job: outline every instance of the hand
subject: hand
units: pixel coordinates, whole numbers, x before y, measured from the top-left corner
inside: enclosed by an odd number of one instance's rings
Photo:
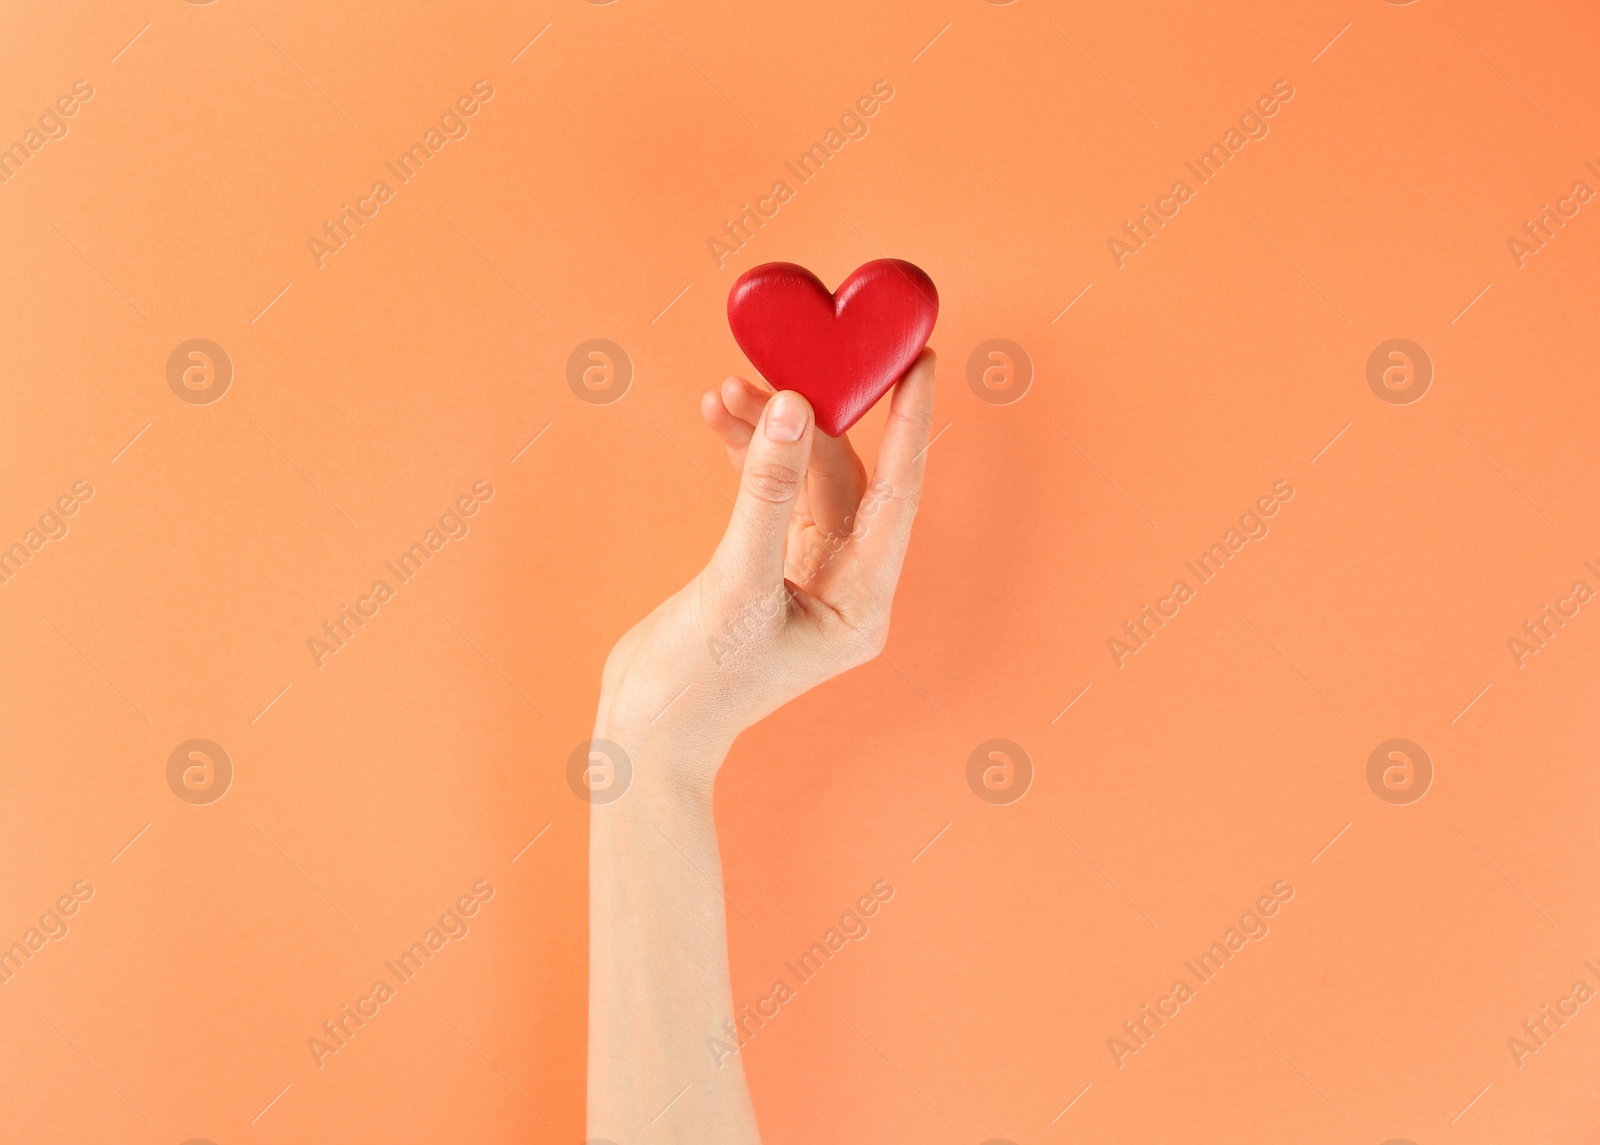
[[[932,421],[935,354],[926,348],[895,387],[872,481],[847,440],[817,432],[809,403],[794,391],[773,395],[736,376],[702,397],[701,414],[723,441],[742,479],[729,526],[706,568],[625,635],[612,650],[604,669],[596,737],[615,740],[631,753],[667,741],[680,750],[650,754],[680,760],[681,778],[708,784],[737,734],[812,687],[877,656],[887,639],[892,601],[919,500]]]

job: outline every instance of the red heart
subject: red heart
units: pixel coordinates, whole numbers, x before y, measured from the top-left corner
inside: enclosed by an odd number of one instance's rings
[[[729,323],[736,341],[757,369],[775,388],[797,391],[812,403],[819,429],[833,437],[841,436],[904,374],[928,341],[938,314],[938,295],[932,280],[919,267],[901,260],[879,259],[860,266],[832,295],[810,271],[791,263],[770,263],[748,271],[734,283],[727,305]]]

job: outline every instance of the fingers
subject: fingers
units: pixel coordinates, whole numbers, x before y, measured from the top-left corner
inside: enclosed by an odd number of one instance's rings
[[[701,400],[701,413],[708,426],[721,438],[728,451],[730,461],[736,471],[742,471],[745,451],[769,394],[742,378],[728,377],[718,389],[705,392]]]
[[[715,585],[734,594],[769,590],[781,583],[790,521],[804,483],[815,431],[811,408],[801,395],[786,390],[769,399],[750,435],[740,485],[729,526],[710,563]]]
[[[920,497],[933,421],[934,385],[936,354],[925,348],[894,389],[889,417],[883,432],[873,479],[861,506],[852,564],[858,588],[865,593],[866,599],[855,602],[858,607],[886,606],[897,582]]]
[[[865,469],[846,436],[835,438],[819,432],[813,446],[807,482],[807,505],[813,522],[824,535],[848,536],[866,484]]]
[[[719,391],[726,407],[735,417],[753,427],[770,397],[770,392],[741,377],[731,376],[722,383]]]
[[[754,425],[734,416],[727,408],[720,394],[714,390],[702,395],[700,406],[702,418],[724,443],[732,457],[735,452],[741,454],[735,461],[736,468],[742,467],[742,452],[748,444]]]
[[[825,434],[815,435],[807,478],[806,508],[815,524],[825,534],[849,535],[850,527],[846,522],[859,504],[866,481],[865,469],[846,437],[833,438]],[[702,416],[727,446],[734,468],[742,470],[745,450],[770,393],[741,377],[728,377],[716,391],[709,391],[702,398]]]

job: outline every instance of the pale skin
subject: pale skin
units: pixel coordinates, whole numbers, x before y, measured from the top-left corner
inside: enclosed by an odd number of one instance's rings
[[[588,1136],[627,1145],[752,1145],[760,1140],[740,1054],[716,1053],[712,1042],[734,1043],[721,865],[712,812],[714,778],[738,734],[806,691],[877,656],[887,639],[892,602],[920,497],[932,422],[935,356],[925,349],[894,389],[871,482],[847,438],[833,439],[817,430],[806,399],[790,391],[774,395],[736,376],[701,398],[702,417],[725,445],[741,484],[727,530],[703,571],[621,638],[605,664],[594,736],[622,747],[633,770],[623,796],[591,807]]]

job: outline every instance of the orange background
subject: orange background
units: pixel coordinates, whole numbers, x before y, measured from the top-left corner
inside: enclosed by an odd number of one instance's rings
[[[695,572],[724,526],[736,477],[695,410],[700,392],[743,364],[722,309],[733,278],[760,261],[799,261],[832,285],[871,257],[914,260],[941,289],[939,436],[886,657],[795,702],[739,741],[718,788],[735,1002],[751,1001],[878,879],[897,889],[871,926],[742,1051],[766,1141],[1585,1142],[1600,1134],[1600,1004],[1589,1004],[1520,1069],[1505,1043],[1600,961],[1596,768],[1600,605],[1589,605],[1520,669],[1505,642],[1600,561],[1593,350],[1600,202],[1591,203],[1519,269],[1506,241],[1600,162],[1600,19],[1590,6],[1350,2],[1104,6],[1047,2],[723,7],[567,0],[418,17],[388,5],[11,5],[1,17],[0,143],[10,145],[80,78],[96,93],[0,190],[0,543],[17,542],[80,479],[95,493],[0,591],[5,798],[0,801],[0,943],[14,943],[80,878],[96,893],[0,992],[0,1126],[18,1142],[580,1141],[583,1137],[587,808],[566,785],[566,757],[589,734],[603,655],[625,629]],[[1108,1040],[1280,878],[1297,890],[1271,926],[1120,1069]],[[1297,493],[1216,580],[1120,669],[1105,643],[1280,478]],[[479,879],[496,888],[471,925],[320,1069],[306,1044]],[[320,668],[306,642],[479,479],[496,493],[426,568]],[[1106,242],[1279,79],[1295,97],[1120,270]],[[496,95],[320,270],[306,241],[481,79]],[[706,243],[880,79],[895,96],[722,267]],[[1022,744],[1037,772],[1021,801],[992,806],[967,786],[967,754],[994,736]],[[1422,744],[1437,770],[1423,800],[1391,806],[1366,784],[1367,755],[1393,737]],[[592,337],[625,347],[635,379],[616,404],[585,404],[566,383],[568,353]],[[1373,347],[1400,336],[1426,349],[1435,378],[1414,405],[1380,402],[1365,377]],[[222,800],[191,806],[166,783],[168,754],[193,737],[222,745],[236,772]],[[968,356],[993,337],[1021,344],[1035,376],[1022,401],[988,405],[965,382]],[[166,382],[168,355],[192,337],[221,344],[235,370],[221,401],[188,404]]]

